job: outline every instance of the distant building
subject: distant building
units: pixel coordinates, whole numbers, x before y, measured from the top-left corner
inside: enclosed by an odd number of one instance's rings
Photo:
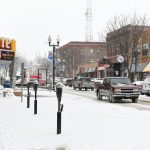
[[[72,41],[64,45],[57,49],[57,54],[60,61],[60,66],[62,67],[58,67],[57,71],[61,76],[61,74],[66,77],[73,77],[73,78],[78,75],[79,76],[86,76],[93,77],[93,78],[98,76],[98,72],[97,67],[98,69],[98,64],[99,60],[106,56],[106,43],[104,42],[84,42]]]

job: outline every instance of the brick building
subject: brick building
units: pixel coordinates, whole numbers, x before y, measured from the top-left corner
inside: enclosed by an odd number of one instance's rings
[[[77,75],[84,76],[88,76],[93,78],[98,76],[97,71],[98,64],[99,60],[106,56],[106,43],[104,42],[84,42],[72,41],[64,45],[57,49],[57,54],[59,58],[64,66],[63,72],[63,76],[68,77],[74,77]]]
[[[106,42],[107,48],[107,59],[109,60],[109,64],[111,64],[110,70],[107,70],[110,72],[111,70],[111,74],[109,75],[116,76],[124,76],[129,75],[132,81],[133,80],[135,75],[137,75],[137,79],[140,80],[142,80],[146,74],[144,75],[143,71],[144,69],[150,61],[150,55],[149,57],[150,51],[150,31],[148,26],[136,26],[128,25],[107,34]],[[121,64],[117,59],[119,55],[123,56],[124,60]]]

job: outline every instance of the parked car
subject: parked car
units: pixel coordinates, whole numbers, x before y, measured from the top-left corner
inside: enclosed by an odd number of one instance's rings
[[[136,81],[131,84],[142,86],[142,85],[144,81]]]
[[[134,103],[137,103],[139,94],[140,94],[140,90],[139,86],[131,84],[131,81],[126,77],[106,77],[103,82],[104,83],[96,85],[95,90],[98,100],[102,100],[103,96],[108,97],[109,101],[112,103],[116,101],[118,98],[119,100],[126,99],[132,99],[133,104]]]
[[[104,79],[102,78],[95,78],[94,81],[94,86],[96,86],[96,84],[102,84]]]
[[[36,82],[37,84],[37,79],[31,79],[26,83],[29,84],[31,86],[33,86]]]
[[[10,80],[4,80],[2,84],[4,88],[11,88],[11,85]]]
[[[140,90],[142,90],[142,86],[144,81],[136,81],[131,84],[139,86]]]
[[[77,87],[79,90],[85,89],[85,90],[89,89],[94,90],[94,82],[90,80],[92,79],[89,77],[80,77],[76,78],[73,82],[73,88],[75,91]]]
[[[16,86],[21,86],[21,79],[17,79],[19,80],[16,80]],[[24,81],[23,86],[27,86],[27,79],[24,79]]]
[[[65,85],[66,86],[72,87],[74,79],[73,81],[73,78],[68,78],[67,80],[66,78]]]
[[[150,76],[147,76],[143,82],[142,85],[142,89],[141,94],[143,95],[144,94],[148,96],[150,96]]]

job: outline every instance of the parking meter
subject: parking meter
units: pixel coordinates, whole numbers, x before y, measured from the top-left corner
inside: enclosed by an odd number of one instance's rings
[[[38,82],[37,79],[34,83],[34,91],[37,91],[38,86]]]
[[[58,101],[61,102],[62,93],[63,85],[60,81],[58,83],[57,81],[56,88],[56,93]]]
[[[28,81],[27,86],[28,91],[27,98],[27,108],[31,107],[30,106],[30,92],[29,91],[30,85]]]
[[[57,134],[61,134],[61,113],[63,109],[63,105],[61,105],[61,100],[62,94],[63,84],[59,81],[56,85],[56,93],[58,102],[58,106],[57,119]]]
[[[35,97],[34,104],[34,114],[37,114],[37,91],[38,85],[38,81],[36,80],[34,84]]]

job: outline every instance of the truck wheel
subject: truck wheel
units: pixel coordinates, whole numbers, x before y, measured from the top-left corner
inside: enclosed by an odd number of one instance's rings
[[[132,103],[137,103],[138,99],[139,98],[132,98]]]
[[[114,103],[115,101],[115,99],[111,93],[109,95],[109,101],[110,103]]]
[[[79,87],[78,87],[81,92],[81,90],[82,89],[79,84]]]
[[[77,87],[73,86],[73,89],[76,90],[76,88]]]
[[[98,100],[102,100],[102,96],[100,92],[97,93],[97,98]]]

